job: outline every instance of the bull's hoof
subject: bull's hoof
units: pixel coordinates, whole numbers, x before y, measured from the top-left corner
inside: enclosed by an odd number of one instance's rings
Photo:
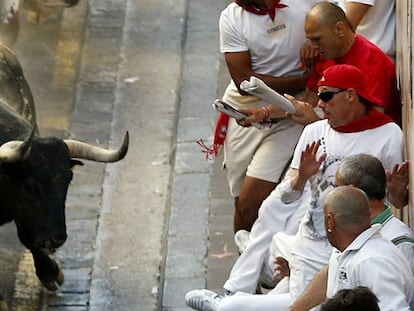
[[[64,274],[60,268],[59,270],[55,280],[42,282],[43,286],[47,289],[51,291],[55,291],[59,288],[57,287],[60,286],[64,283]],[[2,310],[0,309],[0,311],[4,311]]]
[[[0,300],[0,311],[6,311],[10,310],[8,309],[8,305],[7,305],[6,301],[2,300]]]

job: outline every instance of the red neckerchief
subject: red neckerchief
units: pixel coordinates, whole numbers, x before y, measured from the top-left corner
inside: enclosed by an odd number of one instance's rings
[[[218,156],[221,148],[224,144],[227,132],[229,120],[229,116],[223,113],[220,113],[217,119],[215,130],[213,145],[210,147],[207,146],[202,139],[198,140],[196,143],[200,145],[202,148],[202,152],[206,153],[206,160],[209,160],[211,155],[213,155]]]
[[[272,20],[273,22],[275,17],[276,11],[277,10],[275,9],[288,7],[287,5],[283,4],[280,3],[280,0],[274,0],[274,2],[271,8],[267,9],[262,9],[258,8],[253,5],[239,4],[239,0],[235,0],[235,2],[239,5],[245,10],[252,13],[259,15],[264,15],[268,14]]]
[[[340,127],[332,128],[336,131],[344,133],[349,133],[358,132],[379,127],[388,123],[393,122],[392,118],[385,114],[380,112],[373,108],[368,111],[368,115],[364,116],[345,125]]]

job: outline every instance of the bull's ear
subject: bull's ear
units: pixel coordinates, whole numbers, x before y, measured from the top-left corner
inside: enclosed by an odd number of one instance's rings
[[[75,160],[71,159],[70,161],[71,167],[75,167],[73,166],[78,165],[82,166],[84,165],[83,162],[79,161],[80,160]]]

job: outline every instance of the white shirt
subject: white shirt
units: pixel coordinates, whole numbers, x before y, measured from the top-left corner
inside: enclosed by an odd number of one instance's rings
[[[379,127],[359,132],[347,133],[343,133],[333,130],[326,120],[321,120],[310,124],[305,127],[296,147],[293,159],[290,167],[295,169],[299,168],[301,153],[307,145],[321,139],[321,144],[316,156],[318,158],[325,152],[327,155],[326,159],[322,164],[320,170],[309,180],[311,188],[311,198],[308,199],[310,203],[303,219],[300,225],[305,227],[303,232],[312,237],[317,239],[326,237],[322,207],[325,196],[332,189],[336,171],[339,164],[343,158],[350,155],[362,153],[373,155],[379,159],[385,168],[391,170],[396,163],[400,163],[403,158],[403,135],[401,129],[394,123],[388,123]]]
[[[414,278],[408,263],[406,259],[394,244],[380,236],[381,225],[376,224],[363,232],[341,253],[339,250],[334,249],[329,262],[327,292],[327,298],[331,297],[341,289],[350,289],[359,286],[365,286],[372,290],[379,299],[379,306],[381,311],[397,311],[410,310],[410,302],[412,302],[414,297]]]
[[[399,248],[408,261],[410,265],[412,271],[414,274],[414,235],[411,229],[403,222],[397,218],[393,215],[390,207],[388,207],[379,215],[374,219],[373,218],[372,225],[377,223],[382,225],[381,234],[384,238],[390,241]]]
[[[339,6],[346,11],[346,4],[350,2],[360,3],[369,5],[370,7],[365,15],[360,22],[356,30],[357,33],[365,37],[375,44],[388,55],[394,58],[395,56],[396,19],[395,4],[395,0],[337,0]]]
[[[281,2],[289,7],[277,9],[274,21],[267,15],[258,15],[244,10],[234,2],[230,3],[221,13],[219,21],[220,37],[220,49],[222,53],[231,52],[240,52],[249,51],[251,58],[252,71],[259,73],[278,77],[299,75],[304,72],[299,68],[300,62],[300,50],[302,46],[306,41],[304,29],[304,25],[305,15],[318,0],[282,0]],[[257,97],[251,96],[241,96],[238,92],[236,87],[232,81],[226,90],[225,99],[236,106],[242,103],[248,104],[258,101]]]

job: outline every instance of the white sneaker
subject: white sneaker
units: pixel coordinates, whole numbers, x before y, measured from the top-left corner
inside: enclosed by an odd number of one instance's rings
[[[234,240],[240,254],[242,254],[246,249],[249,243],[250,237],[250,232],[246,230],[242,229],[236,232],[234,236]]]
[[[231,296],[235,294],[235,292],[229,290],[225,290],[224,296],[226,297]]]
[[[185,295],[185,299],[186,305],[196,310],[203,311],[216,311],[218,307],[219,303],[223,297],[220,295],[212,291],[204,289],[198,290],[193,290],[189,292]]]

